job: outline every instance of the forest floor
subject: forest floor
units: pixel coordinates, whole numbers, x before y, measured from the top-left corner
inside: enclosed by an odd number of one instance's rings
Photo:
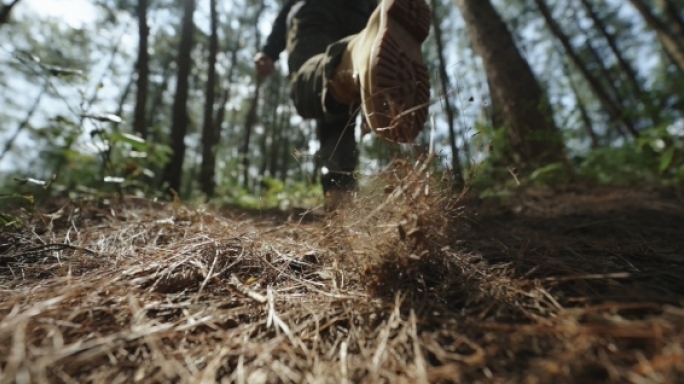
[[[546,383],[684,383],[684,191],[674,189],[589,187],[576,185],[558,189],[540,188],[527,190],[501,203],[439,194],[423,176],[400,170],[353,206],[325,219],[284,213],[221,211],[136,200],[65,204],[38,215],[26,226],[0,234],[0,383],[153,383],[157,382],[220,383]]]

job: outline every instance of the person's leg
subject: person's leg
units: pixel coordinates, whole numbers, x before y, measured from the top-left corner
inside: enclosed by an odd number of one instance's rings
[[[358,150],[355,135],[355,115],[347,119],[341,118],[334,120],[317,120],[317,126],[320,148],[316,155],[320,170],[320,177],[321,185],[326,196],[326,205],[328,210],[335,209],[341,204],[352,199],[357,187],[357,183],[354,173],[358,164]]]
[[[356,156],[353,128],[339,130],[338,121],[352,121],[349,110],[363,104],[364,119],[370,129],[383,138],[397,142],[412,142],[422,129],[427,116],[429,96],[429,76],[422,57],[421,46],[430,31],[430,12],[425,0],[383,0],[370,17],[346,0],[315,1],[309,0],[293,17],[288,40],[289,66],[291,77],[291,97],[300,116],[319,120],[319,137],[321,141],[323,158],[330,142],[354,142],[352,153]],[[323,189],[331,190],[340,187],[331,180],[342,180],[331,175]],[[348,155],[347,150],[333,144],[333,155]],[[341,167],[334,175],[345,174]],[[349,131],[349,138],[341,134]],[[336,135],[338,140],[327,139]]]
[[[326,96],[328,83],[343,56],[350,36],[356,34],[364,28],[370,15],[367,6],[360,6],[372,0],[330,0],[326,1],[316,0],[309,0],[292,17],[287,46],[289,71],[291,76],[291,97],[298,113],[301,117],[309,119],[334,119],[349,115],[349,105],[343,105]]]
[[[421,46],[429,34],[430,22],[430,10],[425,0],[382,0],[362,31],[344,41],[345,47],[342,57],[336,64],[334,74],[323,91],[324,97],[327,91],[338,102],[344,104],[362,103],[364,117],[370,129],[380,137],[396,142],[412,142],[421,131],[426,120],[429,104],[429,77],[422,53]]]
[[[372,0],[351,1],[347,0],[337,0],[323,1],[310,0],[292,17],[288,41],[288,63],[291,76],[291,97],[299,115],[304,118],[315,119],[317,123],[317,135],[320,145],[316,160],[320,168],[321,185],[326,196],[326,208],[333,209],[349,197],[356,187],[354,172],[358,163],[358,152],[355,137],[355,114],[349,105],[341,104],[324,95],[327,84],[343,54],[348,36],[359,32],[365,26],[374,6],[362,6],[364,1],[369,4]]]
[[[379,136],[394,142],[412,142],[422,129],[427,117],[429,98],[429,76],[423,57],[421,47],[430,32],[430,10],[425,0],[381,0],[365,26],[356,34],[349,36],[341,32],[353,32],[347,25],[356,25],[363,19],[350,2],[342,0],[319,1],[309,0],[304,5],[293,19],[288,43],[290,55],[289,65],[292,76],[292,97],[298,113],[305,118],[321,118],[328,114],[342,114],[345,107],[362,104],[364,117],[370,129]]]

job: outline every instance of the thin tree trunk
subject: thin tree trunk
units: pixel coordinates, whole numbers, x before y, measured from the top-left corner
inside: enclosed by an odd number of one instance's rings
[[[195,10],[195,0],[184,0],[184,14],[182,23],[181,38],[178,51],[177,66],[178,67],[177,78],[176,94],[173,105],[172,115],[171,138],[171,148],[173,151],[171,158],[164,171],[163,178],[163,182],[168,183],[168,187],[180,193],[185,152],[186,148],[185,139],[189,122],[189,117],[187,111],[187,104],[189,89],[189,77],[191,73],[192,62],[191,55],[194,31],[193,15]]]
[[[230,96],[230,91],[227,89],[225,89],[219,98],[218,105],[220,106],[216,109],[213,123],[214,127],[213,132],[215,145],[216,147],[213,153],[214,155],[214,166],[211,168],[215,170],[216,154],[216,149],[217,149],[221,139],[222,128],[225,117],[225,113]]]
[[[21,132],[28,126],[30,120],[35,113],[43,97],[47,91],[50,86],[49,80],[45,80],[44,84],[27,113],[25,117],[18,126],[10,138],[6,141],[3,149],[0,153],[0,162],[10,150]]]
[[[146,123],[147,127],[154,127],[159,121],[158,117],[159,115],[159,110],[162,103],[164,94],[167,90],[172,72],[172,65],[174,61],[173,58],[169,57],[166,62],[162,63],[163,69],[161,80],[161,82],[157,88],[149,108],[148,109],[148,114],[146,118]],[[148,132],[148,136],[151,136],[150,140],[154,142],[163,142],[156,131],[152,132]]]
[[[128,82],[126,84],[119,100],[116,112],[116,116],[122,117],[123,111],[124,105],[132,87],[134,82],[134,77],[136,73],[135,68],[132,72]],[[114,130],[118,130],[119,123],[113,121],[112,126]]]
[[[621,93],[616,85],[620,80],[617,71],[610,70],[606,65],[604,59],[592,43],[591,36],[583,29],[578,17],[573,17],[578,31],[583,32],[585,38],[584,47],[594,59],[594,62],[598,68],[600,75],[599,79],[602,78],[607,86],[608,92],[614,96],[613,99],[616,105],[621,111],[625,111],[625,106],[621,98]]]
[[[439,63],[439,70],[441,89],[443,98],[442,100],[447,119],[450,149],[451,147],[452,162],[451,166],[454,185],[454,189],[461,190],[465,184],[461,166],[459,150],[456,141],[455,112],[450,100],[448,87],[449,81],[449,77],[446,70],[446,60],[444,56],[444,48],[441,25],[441,19],[438,17],[436,9],[438,4],[436,0],[431,0],[432,23],[433,23]]]
[[[257,112],[261,86],[263,82],[263,79],[257,78],[253,97],[250,103],[250,107],[247,114],[245,122],[243,142],[239,153],[242,159],[243,175],[242,185],[246,188],[249,188],[249,174],[250,160],[248,152],[253,129],[258,119]],[[256,38],[256,48],[257,50],[261,48],[260,33],[258,26],[258,22],[265,8],[265,1],[262,0],[258,10],[255,15],[254,24],[254,31]]]
[[[266,173],[268,167],[270,156],[270,152],[268,149],[268,137],[271,136],[271,145],[273,145],[273,136],[276,130],[277,118],[277,109],[279,101],[279,78],[276,77],[267,91],[271,96],[269,102],[265,105],[265,109],[271,112],[271,115],[268,120],[263,125],[263,131],[259,143],[259,154],[260,158],[259,173],[260,179],[263,179]]]
[[[313,161],[315,156],[307,156],[308,154],[309,143],[310,143],[316,139],[316,134],[317,126],[312,121],[309,125],[309,129],[303,133],[300,139],[297,144],[296,148],[300,148],[300,153],[304,154],[305,156],[300,157],[300,161],[301,179],[300,179],[302,183],[306,184],[311,182],[311,178],[308,172],[307,164],[312,164],[315,169],[315,161]]]
[[[196,179],[196,176],[199,170],[199,162],[200,148],[195,148],[195,151],[192,151],[194,155],[192,159],[190,168],[188,172],[188,176],[185,181],[182,185],[182,191],[181,195],[186,196],[190,196],[194,188],[194,183]],[[202,144],[198,143],[198,147]]]
[[[630,84],[637,96],[645,105],[646,110],[654,124],[658,124],[660,120],[659,115],[651,99],[651,96],[644,91],[638,78],[636,71],[632,66],[625,58],[618,46],[616,36],[611,33],[604,22],[598,14],[589,0],[580,0],[589,16],[592,20],[594,24],[608,44],[613,54],[616,58],[619,66],[625,74]]]
[[[218,150],[218,146],[222,139],[223,129],[223,123],[225,119],[227,105],[231,97],[232,85],[235,81],[234,77],[236,68],[238,63],[237,61],[238,57],[237,54],[240,47],[241,34],[241,30],[239,30],[232,48],[230,52],[230,66],[224,80],[226,83],[218,104],[219,105],[214,120],[214,142],[216,146],[213,152],[213,165],[211,166],[212,174],[212,179],[215,179],[216,163],[216,155]],[[234,120],[235,113],[232,113],[233,119]],[[234,126],[234,124],[230,124],[230,126]]]
[[[665,23],[658,19],[652,12],[648,4],[647,4],[642,0],[629,0],[632,5],[637,9],[650,27],[654,29],[660,42],[667,51],[677,66],[684,72],[684,43],[678,41],[676,36]]]
[[[670,0],[657,0],[659,6],[663,9],[668,20],[674,32],[678,38],[680,42],[680,44],[684,44],[684,19],[682,19],[680,11],[681,7],[675,4]]]
[[[282,116],[286,113],[282,113],[276,125],[274,130],[269,152],[269,163],[267,169],[270,177],[277,178],[279,155],[281,147],[281,142],[284,128],[284,120]]]
[[[632,137],[638,137],[638,132],[635,127],[636,125],[634,120],[629,113],[625,113],[632,107],[626,105],[632,104],[630,99],[624,100],[622,93],[616,85],[620,81],[620,77],[615,71],[610,69],[606,66],[603,58],[596,48],[592,45],[590,36],[585,31],[585,36],[586,40],[584,45],[594,59],[594,62],[598,67],[600,73],[600,77],[597,81],[601,78],[605,79],[605,84],[607,84],[608,92],[608,96],[613,102],[618,110],[621,111],[622,121],[625,126]],[[574,17],[578,30],[583,30],[578,18]],[[614,75],[618,75],[616,80]]]
[[[503,116],[502,108],[497,99],[491,96],[490,106],[491,104],[491,112],[492,114],[490,119],[493,127],[499,128],[505,125],[505,120]],[[490,95],[494,95],[493,94],[495,88],[491,82],[490,78],[486,78],[487,82],[488,88]]]
[[[288,180],[289,176],[289,166],[291,158],[290,147],[290,136],[285,134],[285,137],[281,140],[283,149],[281,154],[280,169],[280,179],[284,184]]]
[[[607,111],[612,120],[621,123],[629,132],[634,137],[638,137],[638,133],[630,121],[626,119],[622,111],[610,97],[609,95],[601,85],[599,80],[591,73],[570,42],[569,38],[562,30],[560,26],[553,17],[549,8],[544,0],[535,0],[536,3],[550,30],[557,38],[563,46],[567,54],[585,78],[603,106]]]
[[[135,133],[139,134],[141,138],[147,139],[148,135],[148,129],[146,117],[146,107],[148,91],[149,69],[149,55],[148,48],[149,28],[147,18],[148,0],[138,0],[136,11],[138,20],[139,43],[138,50],[138,56],[136,64],[137,74],[136,107],[135,105],[133,129]]]
[[[223,132],[223,124],[226,118],[226,111],[229,100],[230,101],[232,88],[230,86],[234,81],[234,70],[237,64],[237,56],[238,42],[236,42],[234,48],[231,52],[231,62],[230,67],[226,76],[226,84],[218,102],[219,107],[217,108],[215,117],[214,118],[214,141],[216,144],[216,148],[213,152],[214,156],[213,160],[214,164],[211,168],[215,174],[211,177],[215,178],[216,162],[216,155],[218,150],[218,146],[222,140]],[[232,113],[233,119],[234,120],[235,113]]]
[[[285,130],[289,125],[289,120],[290,116],[289,109],[286,109],[281,112],[280,116],[278,116],[277,123],[271,145],[269,157],[270,161],[269,168],[269,175],[274,178],[277,178],[278,168],[278,164],[280,160],[280,152],[282,149],[282,144],[281,142],[282,138],[285,134]],[[280,93],[279,101],[286,100],[287,90],[287,84],[283,84],[281,83],[279,95]]]
[[[567,79],[568,79],[569,85],[575,97],[580,114],[581,119],[584,125],[585,130],[590,139],[592,149],[598,148],[600,145],[598,138],[593,126],[593,123],[586,107],[580,95],[579,90],[573,78],[569,67],[565,60],[563,60],[563,70]]]
[[[250,102],[250,106],[245,120],[243,141],[239,153],[242,160],[243,173],[242,184],[245,188],[249,188],[249,174],[250,160],[248,152],[252,133],[257,120],[258,102],[259,102],[261,83],[261,79],[256,82],[253,97]]]
[[[482,59],[488,79],[492,87],[492,102],[501,106],[501,112],[504,118],[512,152],[512,159],[519,167],[531,169],[548,163],[559,162],[567,163],[564,145],[560,132],[554,124],[552,110],[530,67],[518,50],[506,25],[489,0],[455,0],[465,21],[475,51]]]
[[[208,74],[205,95],[204,119],[202,133],[202,160],[199,175],[199,181],[202,192],[209,198],[213,196],[216,184],[214,179],[215,173],[216,153],[216,131],[213,121],[216,87],[216,65],[218,49],[218,20],[216,0],[210,0],[210,19],[211,31],[209,47]]]
[[[3,6],[0,9],[0,25],[5,24],[9,22],[9,19],[10,13],[15,6],[17,5],[20,0],[14,0],[10,2],[11,3],[1,5]]]
[[[259,178],[261,181],[265,177],[269,158],[270,153],[267,149],[268,141],[268,136],[272,134],[273,129],[272,128],[274,124],[270,123],[264,126],[264,132],[259,142],[259,153],[260,157],[259,174]]]
[[[277,108],[275,99],[277,99],[277,93],[273,93],[274,82],[272,82],[265,92],[264,108],[261,116],[265,115],[267,110],[272,114],[266,119],[262,120],[262,133],[259,138],[258,145],[258,158],[259,162],[258,171],[258,177],[259,181],[262,181],[267,167],[268,157],[267,152],[268,136],[272,133],[275,120],[273,115],[277,113]],[[260,183],[262,187],[264,184]]]
[[[116,116],[121,116],[123,115],[123,111],[126,100],[131,91],[134,82],[135,70],[134,70],[124,88],[119,99],[119,101],[117,105]]]

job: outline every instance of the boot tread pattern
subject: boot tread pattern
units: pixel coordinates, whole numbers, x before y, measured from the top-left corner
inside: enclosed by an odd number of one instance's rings
[[[424,0],[395,0],[387,9],[389,17],[409,33],[415,41],[397,41],[400,35],[392,32],[385,33],[380,44],[376,66],[373,100],[376,121],[381,124],[377,131],[378,135],[395,142],[412,142],[422,129],[427,117],[429,97],[429,75],[420,50],[420,43],[426,39],[430,28],[430,11]]]
[[[425,0],[396,0],[389,6],[388,15],[398,22],[420,42],[425,41],[428,36],[431,22],[430,14],[430,10]]]

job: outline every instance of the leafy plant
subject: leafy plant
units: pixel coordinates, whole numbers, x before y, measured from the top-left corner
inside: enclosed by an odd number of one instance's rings
[[[286,209],[290,207],[312,207],[322,202],[322,190],[320,186],[313,186],[307,183],[301,182],[297,182],[290,184],[286,184],[277,179],[268,176],[261,179],[261,191],[256,194],[236,185],[227,186],[223,185],[219,194],[220,198],[214,199],[214,202],[220,205],[231,206],[235,206],[246,209]]]

